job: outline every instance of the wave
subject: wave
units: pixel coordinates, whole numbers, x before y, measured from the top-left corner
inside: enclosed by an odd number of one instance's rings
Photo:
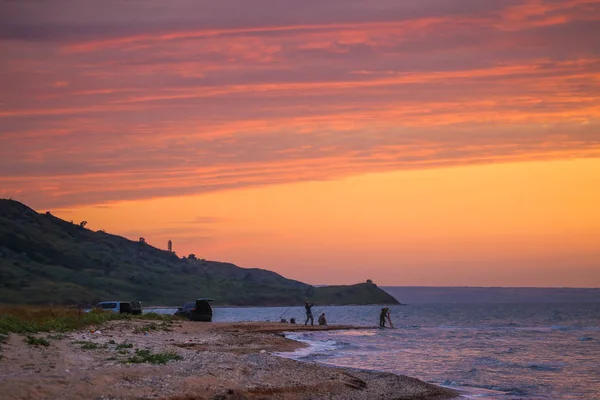
[[[421,329],[421,326],[419,325],[406,325],[404,326],[399,326],[395,328],[398,329],[403,329],[408,330]]]
[[[507,396],[525,396],[529,394],[525,389],[517,387],[503,387],[495,385],[473,385],[459,382],[448,379],[438,384],[441,386],[448,387],[457,390],[460,394],[460,398],[471,399],[481,399],[504,398]]]
[[[483,385],[479,386],[477,385],[463,384],[459,384],[459,386],[482,390],[485,391],[485,394],[503,395],[504,396],[508,395],[513,396],[526,396],[530,393],[525,389],[521,387],[507,387],[496,385]]]
[[[573,329],[570,327],[563,326],[557,325],[553,326],[551,326],[550,329],[552,330],[567,331]]]
[[[295,359],[305,361],[315,361],[333,357],[335,356],[335,354],[331,352],[327,353],[326,351],[325,353],[319,352],[315,352],[313,353],[312,353],[296,357],[295,358]]]
[[[307,344],[308,347],[299,349],[290,353],[278,353],[276,354],[287,358],[307,360],[311,360],[329,357],[334,355],[340,350],[354,347],[354,345],[345,341],[337,341],[329,338],[325,340],[316,339],[313,335],[304,333],[289,333],[284,336],[290,339],[298,341]]]
[[[547,371],[549,372],[560,371],[563,369],[562,368],[550,365],[538,364],[533,364],[526,367],[528,368],[537,371]]]
[[[476,365],[482,365],[487,366],[494,365],[503,364],[499,359],[491,357],[477,357],[474,361],[475,366]]]
[[[588,329],[593,330],[597,327],[572,326],[552,325],[554,326],[550,326],[550,330],[557,331],[562,331],[566,332],[571,331],[579,331]]]
[[[441,386],[447,386],[445,387],[451,386],[449,387],[458,386],[463,386],[463,385],[455,381],[454,381],[447,379],[440,383]]]

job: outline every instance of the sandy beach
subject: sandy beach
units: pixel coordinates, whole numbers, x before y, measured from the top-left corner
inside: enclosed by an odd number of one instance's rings
[[[134,320],[130,321],[113,321],[104,326],[66,334],[37,334],[35,338],[47,338],[49,346],[27,344],[25,336],[12,334],[3,346],[0,362],[0,391],[2,399],[132,399],[143,398],[180,400],[209,399],[442,399],[458,396],[454,391],[434,386],[413,378],[386,373],[359,371],[300,362],[279,357],[271,353],[291,351],[306,345],[285,338],[281,332],[301,330],[348,329],[343,326],[315,327],[275,323],[200,323],[185,321],[163,322]],[[140,350],[146,350],[145,355],[167,353],[175,359],[162,365],[133,362]]]

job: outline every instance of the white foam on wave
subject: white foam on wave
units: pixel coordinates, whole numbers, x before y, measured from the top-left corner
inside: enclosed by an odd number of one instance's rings
[[[309,346],[298,349],[293,352],[278,352],[273,354],[286,358],[297,359],[304,359],[316,356],[327,356],[327,354],[332,352],[340,346],[340,342],[331,339],[321,340],[316,339],[313,335],[300,333],[285,333],[286,338],[298,341],[306,344]]]

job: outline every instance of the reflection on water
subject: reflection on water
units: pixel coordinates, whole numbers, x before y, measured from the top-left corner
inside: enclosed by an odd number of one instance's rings
[[[305,361],[318,362],[334,365],[385,371],[412,376],[423,380],[464,390],[475,398],[530,399],[600,399],[600,304],[420,304],[412,306],[392,306],[392,319],[397,329],[383,329],[296,333],[288,336],[310,343],[312,347],[283,355]],[[214,321],[278,321],[281,317],[304,322],[304,307],[276,308],[214,308]],[[315,307],[315,313],[324,311],[330,324],[348,324],[374,327],[378,325],[380,306]]]

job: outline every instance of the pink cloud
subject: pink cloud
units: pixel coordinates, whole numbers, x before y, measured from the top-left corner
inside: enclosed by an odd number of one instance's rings
[[[195,193],[226,188],[340,177],[367,172],[508,161],[599,156],[600,76],[600,47],[595,39],[600,33],[600,2],[588,0],[482,2],[478,0],[407,2],[379,0],[357,7],[342,1],[283,3],[264,0],[249,4],[181,1],[170,7],[151,1],[139,9],[135,22],[126,18],[130,5],[119,2],[106,6],[70,2],[71,8],[57,7],[61,2],[42,2],[35,9],[19,2],[11,3],[0,20],[0,80],[4,89],[0,93],[0,196],[16,196],[60,205],[89,203],[172,194]]]

